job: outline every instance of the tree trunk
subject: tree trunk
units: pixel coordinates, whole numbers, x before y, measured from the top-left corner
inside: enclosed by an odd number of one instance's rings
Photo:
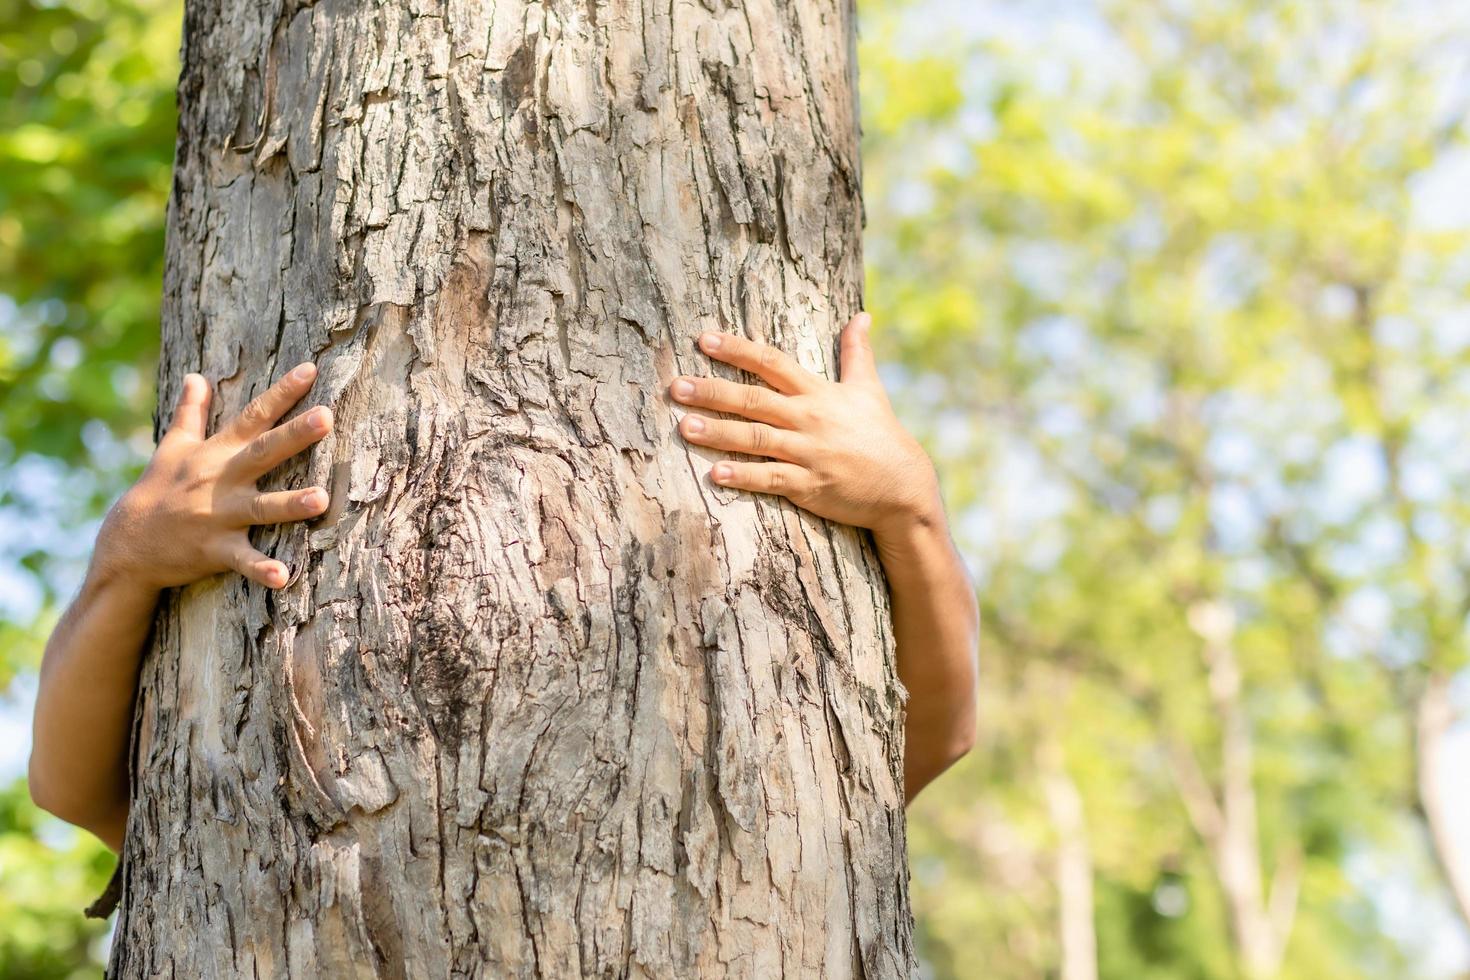
[[[832,377],[837,326],[861,305],[860,196],[851,0],[646,5],[628,0],[396,0],[273,4],[192,1],[185,12],[180,128],[170,215],[160,396],[167,405],[190,369],[216,383],[216,423],[303,358],[322,366],[312,400],[335,408],[336,433],[268,486],[328,485],[334,505],[322,520],[260,532],[257,544],[293,567],[293,584],[274,594],[225,575],[167,598],[140,681],[120,916],[109,974],[116,977],[902,977],[913,969],[901,773],[903,704],[882,576],[866,537],[767,499],[713,487],[705,475],[715,456],[682,444],[665,390],[673,375],[708,371],[692,340],[709,328],[770,340]]]
[[[1095,922],[1094,869],[1082,796],[1067,768],[1063,750],[1056,737],[1049,732],[1041,735],[1035,750],[1037,773],[1053,833],[1056,837],[1054,864],[1058,911],[1058,933],[1061,951],[1060,980],[1097,980],[1098,974]],[[1052,704],[1064,703],[1059,695]]]
[[[1470,926],[1470,853],[1464,848],[1452,814],[1445,781],[1449,766],[1446,762],[1446,742],[1456,721],[1456,712],[1452,701],[1450,675],[1437,671],[1431,671],[1414,706],[1415,730],[1415,779],[1418,806],[1429,835],[1431,855],[1462,921]]]
[[[1268,889],[1263,877],[1257,800],[1254,785],[1254,739],[1244,699],[1244,679],[1235,650],[1235,617],[1229,606],[1217,601],[1199,601],[1188,607],[1187,620],[1203,641],[1202,653],[1215,721],[1220,730],[1219,787],[1216,791],[1188,746],[1179,742],[1169,749],[1175,781],[1193,826],[1208,850],[1224,900],[1232,943],[1245,977],[1266,978],[1278,975],[1296,917],[1302,860],[1292,844],[1282,848]]]

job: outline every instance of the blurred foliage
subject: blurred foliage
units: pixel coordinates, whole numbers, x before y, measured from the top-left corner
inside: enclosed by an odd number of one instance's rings
[[[99,895],[111,874],[115,858],[90,836],[66,827],[36,809],[30,801],[23,778],[0,789],[0,941],[0,974],[10,980],[51,980],[57,978],[98,976],[106,923],[82,918],[80,908]]]
[[[72,466],[96,463],[93,454],[137,435],[151,410],[163,257],[163,232],[176,120],[174,89],[178,68],[179,4],[147,0],[0,0],[0,393],[6,409],[0,419],[0,464],[30,453]],[[98,485],[94,510],[128,473],[110,454],[112,480]],[[18,502],[0,485],[0,506]]]
[[[1428,688],[1464,670],[1470,525],[1464,445],[1470,434],[1470,233],[1433,173],[1462,152],[1467,32],[1441,7],[1393,1],[1115,3],[990,4],[924,17],[925,3],[867,3],[862,47],[869,305],[906,413],[936,454],[965,551],[975,558],[985,624],[981,746],[911,810],[915,902],[924,956],[939,978],[1063,976],[1062,911],[1069,899],[1093,929],[1101,977],[1409,977],[1447,968],[1418,955],[1435,927],[1455,929],[1438,862],[1420,823],[1413,725]],[[1425,910],[1415,922],[1389,922],[1377,890],[1408,887]],[[1068,847],[1083,855],[1093,892],[1064,895],[1062,862]],[[1085,819],[1073,826],[1051,790],[1077,793]],[[1387,855],[1389,878],[1362,870]]]
[[[134,475],[151,445],[152,379],[156,363],[164,224],[176,120],[174,94],[178,61],[179,3],[150,0],[0,0],[0,405],[0,710],[24,712],[24,698],[5,699],[17,675],[33,677],[48,622],[86,555],[91,525],[107,501]],[[23,776],[0,786],[0,975],[10,980],[97,976],[108,924],[84,919],[80,910],[102,891],[115,861],[102,843],[43,814],[30,804]]]
[[[1307,978],[1427,976],[1415,935],[1388,921],[1377,888],[1409,887],[1428,927],[1451,914],[1418,818],[1412,712],[1429,679],[1463,671],[1468,596],[1465,431],[1470,393],[1466,229],[1446,215],[1414,212],[1437,167],[1460,151],[1463,83],[1445,57],[1470,46],[1445,8],[1382,0],[982,3],[863,0],[861,45],[870,304],[905,413],[938,458],[962,543],[975,560],[986,618],[981,746],[911,809],[913,891],[926,971],[939,978],[1062,976],[1062,855],[1085,857],[1098,975],[1109,978],[1234,978],[1249,971],[1218,854],[1201,833],[1200,803],[1230,786],[1232,709],[1245,719],[1250,858],[1263,882],[1297,882],[1278,975]],[[133,475],[148,449],[180,16],[174,0],[0,0],[0,617],[0,690],[33,674],[46,622],[74,578],[100,507]],[[19,781],[0,792],[0,977],[94,975],[103,928],[77,912],[101,889],[112,861],[100,844],[36,813]]]

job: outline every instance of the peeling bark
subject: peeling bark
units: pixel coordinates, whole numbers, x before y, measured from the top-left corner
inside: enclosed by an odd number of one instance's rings
[[[833,377],[836,329],[861,304],[860,193],[851,0],[646,5],[632,0],[401,0],[267,4],[190,2],[186,6],[175,183],[170,208],[159,401],[169,404],[188,370],[214,381],[216,423],[301,359],[321,365],[312,402],[334,407],[335,435],[266,482],[271,488],[328,485],[334,505],[320,521],[261,531],[256,544],[293,567],[293,583],[274,594],[227,576],[175,593],[163,604],[140,684],[113,977],[903,977],[913,971],[901,775],[903,706],[882,575],[867,537],[767,499],[716,488],[705,477],[715,455],[682,444],[665,390],[673,375],[708,371],[692,340],[707,328],[773,341],[812,369]]]

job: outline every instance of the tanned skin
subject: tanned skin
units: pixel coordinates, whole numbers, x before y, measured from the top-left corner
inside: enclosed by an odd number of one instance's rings
[[[275,425],[310,389],[317,371],[307,362],[285,376],[211,437],[205,434],[211,391],[202,375],[188,375],[168,429],[140,480],[123,495],[104,519],[84,582],[47,642],[41,669],[29,771],[29,788],[36,804],[120,850],[129,806],[126,755],[140,663],[161,592],[221,573],[237,573],[267,588],[281,588],[290,578],[286,566],[254,549],[247,537],[249,526],[309,520],[328,510],[326,489],[262,492],[256,484],[267,472],[318,442],[332,429],[331,411],[322,406]],[[770,462],[717,462],[710,477],[725,487],[780,494],[821,517],[871,529],[890,585],[900,678],[909,692],[904,778],[906,802],[974,745],[978,610],[973,588],[949,535],[933,465],[893,414],[874,367],[866,314],[858,314],[843,331],[840,384],[810,374],[777,349],[726,334],[705,334],[699,345],[708,355],[757,374],[768,386],[748,386],[711,378],[679,378],[670,387],[674,399],[686,406],[742,416],[740,421],[690,411],[678,425],[684,438],[703,447],[768,457]]]
[[[161,591],[233,571],[271,589],[285,585],[289,576],[284,564],[257,551],[247,539],[249,526],[305,520],[325,512],[329,496],[323,488],[261,493],[256,484],[265,473],[319,441],[332,428],[331,410],[318,406],[277,427],[275,423],[310,389],[317,372],[308,362],[295,368],[210,438],[205,432],[211,393],[207,380],[196,374],[187,375],[171,423],[139,481],[126,492],[105,516],[82,587],[48,639],[41,667],[28,776],[31,795],[38,806],[97,835],[114,850],[120,850],[128,807],[127,752],[139,666]]]
[[[689,442],[715,450],[765,457],[765,461],[720,460],[711,469],[711,479],[722,486],[783,496],[817,516],[871,530],[890,589],[899,678],[910,694],[905,727],[904,786],[906,802],[972,748],[976,737],[978,606],[972,582],[950,535],[934,467],[924,450],[897,420],[877,372],[869,338],[871,315],[859,312],[845,327],[840,338],[839,382],[831,382],[807,370],[775,347],[724,333],[705,333],[698,345],[709,356],[754,374],[766,385],[746,385],[716,378],[679,377],[669,387],[674,400],[698,410],[683,417],[678,430]]]

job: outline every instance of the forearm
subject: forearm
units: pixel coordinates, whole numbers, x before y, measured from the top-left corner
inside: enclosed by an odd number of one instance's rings
[[[96,834],[115,850],[120,848],[128,805],[127,752],[140,659],[153,621],[158,591],[93,563],[81,590],[52,633],[42,660],[28,776],[32,797],[39,806]]]
[[[979,620],[977,603],[970,577],[951,538],[941,507],[936,503],[923,518],[910,522],[901,530],[878,535],[877,542],[890,590],[899,677],[910,694],[905,729],[904,781],[906,802],[973,747],[976,734],[977,662]]]

